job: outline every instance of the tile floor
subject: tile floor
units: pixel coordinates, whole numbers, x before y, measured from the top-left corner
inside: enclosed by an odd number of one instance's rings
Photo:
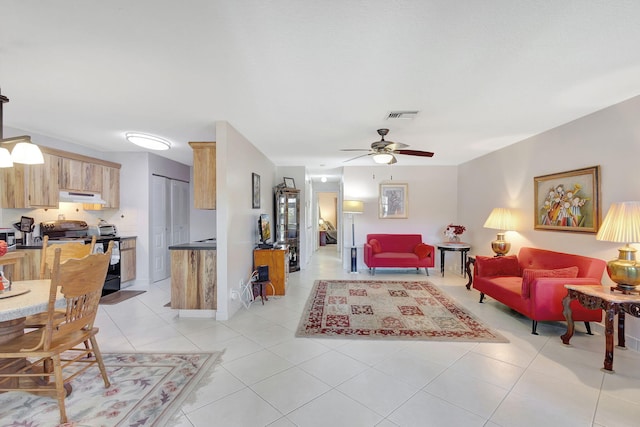
[[[367,271],[355,276],[343,270],[334,245],[319,248],[307,269],[291,274],[286,296],[271,299],[263,305],[253,304],[248,311],[243,308],[228,321],[181,318],[164,305],[170,300],[169,281],[157,282],[144,294],[114,306],[101,306],[98,320],[100,345],[103,351],[177,351],[224,350],[223,361],[182,408],[178,425],[191,427],[380,426],[536,426],[638,426],[640,422],[640,354],[632,350],[615,350],[614,374],[602,373],[604,338],[600,327],[594,326],[595,336],[585,336],[583,324],[578,324],[570,347],[563,346],[559,337],[565,331],[561,323],[540,323],[538,336],[530,335],[530,322],[491,299],[479,305],[477,291],[467,291],[462,277],[454,271],[447,271],[444,278],[432,270],[430,280],[510,340],[508,344],[360,340],[295,338],[293,334],[315,278],[369,278]],[[426,276],[404,271],[379,271],[375,279],[427,280]]]

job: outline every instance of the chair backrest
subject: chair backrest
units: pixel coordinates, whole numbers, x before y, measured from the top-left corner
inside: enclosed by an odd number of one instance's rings
[[[73,242],[49,244],[48,241],[48,236],[44,236],[41,257],[39,279],[47,279],[51,277],[51,274],[55,251],[56,247],[61,249],[61,256],[60,261],[63,262],[68,259],[74,259],[81,258],[93,252],[96,241],[96,236],[93,236],[90,244],[85,244],[81,242]]]
[[[54,337],[62,336],[81,329],[92,329],[98,306],[111,258],[113,242],[110,242],[106,254],[90,254],[78,259],[71,258],[61,263],[61,248],[55,248],[54,257],[46,325],[44,329],[44,349],[46,350]],[[65,311],[65,317],[62,323],[54,322],[56,308],[55,304],[58,288],[64,296],[66,302]]]

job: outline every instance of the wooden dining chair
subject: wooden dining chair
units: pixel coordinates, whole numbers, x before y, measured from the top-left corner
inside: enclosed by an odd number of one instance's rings
[[[82,242],[59,243],[49,244],[48,236],[43,236],[43,242],[41,254],[39,279],[47,279],[51,277],[51,270],[54,260],[55,250],[60,248],[60,262],[64,262],[68,259],[75,259],[82,258],[87,255],[93,253],[96,242],[96,236],[93,236],[89,245]],[[38,313],[26,317],[25,328],[39,328],[44,327],[48,313]],[[65,314],[60,311],[54,320],[62,320]]]
[[[0,360],[12,365],[13,369],[4,369],[0,374],[0,391],[18,390],[53,395],[57,398],[60,412],[60,423],[67,423],[67,418],[64,400],[66,395],[65,384],[95,364],[99,367],[105,386],[110,386],[108,377],[96,339],[98,331],[94,324],[102,289],[110,261],[113,243],[110,243],[108,250],[105,254],[91,254],[79,259],[70,259],[60,263],[61,249],[57,248],[54,252],[46,322],[43,328],[35,329],[6,342],[0,347]],[[55,307],[58,291],[65,299],[64,318],[61,322],[55,321],[57,311]],[[81,344],[89,342],[89,348]]]

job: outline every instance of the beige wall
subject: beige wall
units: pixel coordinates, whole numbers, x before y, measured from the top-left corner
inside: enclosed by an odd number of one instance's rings
[[[362,247],[368,233],[409,233],[421,234],[424,242],[435,244],[442,241],[444,230],[449,223],[458,222],[458,206],[457,202],[458,180],[456,166],[434,166],[430,167],[414,166],[397,166],[382,165],[374,166],[345,167],[343,171],[344,189],[344,200],[362,200],[364,204],[364,213],[355,215],[355,242],[358,249],[358,268],[363,270]],[[409,202],[407,219],[379,219],[378,214],[378,199],[380,183],[408,183],[408,198]],[[350,247],[352,239],[350,215],[343,215],[344,243]],[[446,269],[459,269],[459,257],[449,257],[447,253]],[[349,269],[349,251],[345,251],[343,258],[343,267]]]
[[[519,222],[517,231],[507,233],[507,240],[512,242],[511,253],[515,253],[523,246],[531,246],[591,256],[607,260],[617,258],[617,248],[620,244],[597,241],[594,234],[574,233],[534,230],[533,177],[597,165],[601,165],[601,201],[603,218],[611,203],[628,200],[640,200],[640,188],[637,164],[640,156],[640,96],[553,129],[498,151],[458,166],[458,214],[461,223],[467,226],[467,238],[473,245],[472,253],[491,255],[490,243],[495,237],[495,230],[481,228],[492,207],[510,207],[518,210]],[[627,316],[627,333],[632,339],[626,344],[637,349],[640,336],[640,320]],[[602,283],[613,284],[605,272]]]
[[[318,197],[319,211],[321,216],[325,221],[329,221],[337,229],[338,225],[337,216],[337,193],[335,192],[330,193],[324,192],[319,192]]]

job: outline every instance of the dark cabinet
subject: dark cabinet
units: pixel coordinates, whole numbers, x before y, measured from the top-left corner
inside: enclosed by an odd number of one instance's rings
[[[289,252],[289,271],[296,271],[300,270],[299,259],[300,233],[300,190],[291,188],[276,188],[275,196],[276,240],[277,244],[284,244],[288,246]]]

